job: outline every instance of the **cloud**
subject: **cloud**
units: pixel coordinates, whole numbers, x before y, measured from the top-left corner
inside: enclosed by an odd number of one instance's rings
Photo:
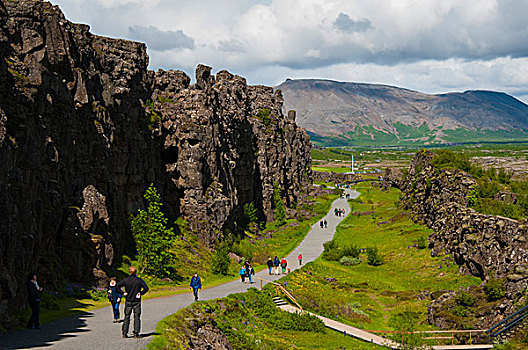
[[[528,25],[524,17],[528,10],[528,0],[422,0],[418,2],[414,0],[227,0],[223,1],[209,0],[182,1],[166,0],[50,0],[63,9],[68,19],[89,24],[96,34],[146,41],[149,49],[150,69],[165,68],[183,69],[192,75],[196,64],[203,63],[243,75],[252,83],[276,83],[287,77],[326,77],[341,80],[370,81],[397,85],[429,92],[444,92],[448,90],[491,88],[511,93],[528,91],[527,72],[520,63],[528,59]]]
[[[188,36],[181,30],[172,31],[172,30],[165,31],[161,30],[156,27],[151,25],[149,26],[134,25],[134,26],[129,27],[129,36],[134,39],[145,42],[150,49],[161,51],[165,51],[173,49],[186,48],[190,49],[194,48],[194,39]]]
[[[348,14],[341,12],[338,16],[334,22],[334,27],[339,30],[346,32],[360,32],[368,30],[372,28],[371,21],[365,18],[356,21],[350,18]]]

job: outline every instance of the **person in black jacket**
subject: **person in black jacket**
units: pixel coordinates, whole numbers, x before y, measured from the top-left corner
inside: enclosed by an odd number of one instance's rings
[[[28,296],[28,301],[32,311],[31,315],[28,322],[27,328],[33,328],[40,329],[39,315],[40,307],[40,302],[41,294],[44,289],[37,284],[37,277],[33,272],[29,276],[29,280],[26,285]]]
[[[130,321],[130,317],[133,310],[134,314],[134,328],[133,333],[135,338],[140,338],[140,326],[141,304],[141,296],[148,292],[149,288],[143,280],[137,276],[137,269],[133,265],[129,269],[130,275],[117,284],[117,291],[121,294],[125,296],[125,310],[124,308],[125,316],[122,328],[122,334],[123,338],[128,338],[128,333]],[[124,286],[125,292],[121,291]]]

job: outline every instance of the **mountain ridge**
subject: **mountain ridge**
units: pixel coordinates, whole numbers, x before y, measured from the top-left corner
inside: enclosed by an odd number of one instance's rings
[[[383,84],[343,82],[324,79],[288,79],[275,88],[282,90],[284,97],[284,111],[297,110],[297,122],[312,135],[312,141],[317,144],[326,145],[376,144],[383,143],[395,144],[420,142],[426,144],[458,142],[466,140],[473,141],[516,139],[528,138],[528,105],[506,93],[487,90],[469,90],[462,92],[450,92],[438,94],[429,94],[409,89]]]

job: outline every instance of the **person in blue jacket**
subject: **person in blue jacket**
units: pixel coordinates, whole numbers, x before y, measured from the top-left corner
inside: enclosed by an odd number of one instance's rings
[[[280,275],[280,271],[279,264],[280,266],[280,261],[278,257],[279,256],[275,256],[274,258],[274,262],[273,262],[275,269],[275,273],[276,275]]]
[[[201,280],[197,273],[195,273],[193,277],[191,279],[190,286],[193,290],[193,292],[196,302],[198,299],[198,295],[199,289],[202,289]]]
[[[113,313],[114,317],[114,319],[113,323],[118,323],[120,318],[120,311],[119,309],[120,303],[122,296],[117,289],[116,284],[117,286],[117,281],[116,277],[112,277],[110,280],[109,285],[107,289],[107,292],[108,298],[112,306]]]

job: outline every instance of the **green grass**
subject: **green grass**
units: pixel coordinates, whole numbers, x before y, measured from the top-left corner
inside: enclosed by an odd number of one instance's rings
[[[211,301],[198,302],[167,317],[157,324],[156,331],[160,335],[155,337],[149,345],[148,349],[184,349],[189,348],[189,338],[196,334],[197,329],[207,324],[210,329],[214,327],[226,335],[234,349],[308,349],[381,349],[381,347],[359,341],[353,338],[325,328],[322,322],[312,316],[291,314],[276,308],[271,299],[273,292],[273,288],[266,287],[263,292],[253,288],[245,293],[235,294]]]
[[[314,171],[326,172],[343,173],[350,172],[350,166],[332,167],[327,167],[313,166],[312,169]]]
[[[379,267],[367,265],[365,254],[361,256],[363,262],[356,266],[344,266],[337,262],[325,261],[320,258],[284,278],[288,288],[304,307],[314,312],[364,329],[383,330],[395,330],[395,326],[391,319],[395,315],[411,311],[418,313],[418,329],[431,329],[426,322],[427,308],[431,300],[420,301],[417,297],[420,291],[436,292],[445,289],[457,289],[462,286],[478,285],[481,281],[477,278],[460,275],[457,267],[449,257],[431,257],[429,249],[418,249],[412,246],[423,236],[432,233],[429,229],[413,223],[405,213],[398,209],[397,202],[400,193],[393,188],[388,192],[382,192],[365,183],[357,187],[362,196],[350,202],[355,212],[374,212],[369,215],[349,215],[338,227],[335,240],[340,246],[355,245],[361,248],[376,246],[385,258],[385,263]]]

